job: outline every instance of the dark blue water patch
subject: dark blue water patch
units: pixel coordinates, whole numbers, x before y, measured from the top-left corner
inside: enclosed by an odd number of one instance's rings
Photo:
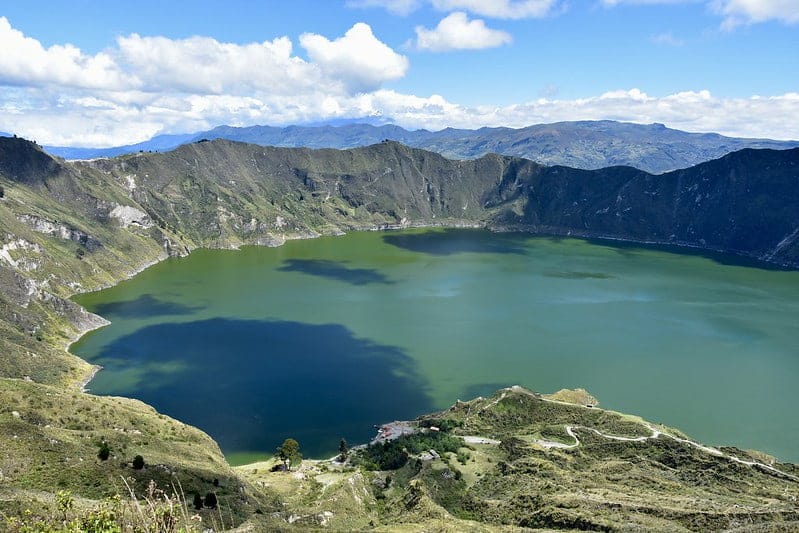
[[[298,272],[306,274],[349,283],[353,285],[384,284],[388,285],[395,283],[377,269],[355,268],[348,267],[346,262],[338,261],[322,260],[290,259],[285,261],[283,265],[277,270],[285,272]]]
[[[356,337],[342,325],[314,325],[290,321],[212,319],[179,324],[175,323],[147,326],[110,344],[92,361],[106,367],[91,384],[92,393],[132,396],[154,406],[160,411],[206,431],[218,442],[225,453],[260,452],[269,455],[287,437],[297,438],[306,457],[333,456],[342,437],[353,443],[368,441],[374,434],[374,425],[393,419],[407,419],[432,410],[433,406],[413,361],[403,350]]]
[[[440,231],[431,231],[420,233],[389,233],[381,237],[385,243],[413,252],[423,253],[442,256],[463,253],[510,254],[524,255],[528,252],[525,247],[525,237],[517,233],[494,233],[464,229],[447,229]]]
[[[202,306],[188,306],[178,303],[165,301],[157,298],[150,294],[144,294],[133,300],[101,303],[93,307],[92,311],[97,314],[108,317],[118,317],[133,318],[154,316],[187,315],[191,314],[202,309]]]

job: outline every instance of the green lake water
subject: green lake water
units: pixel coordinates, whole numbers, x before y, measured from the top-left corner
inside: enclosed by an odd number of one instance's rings
[[[167,260],[112,288],[76,298],[79,303],[112,321],[111,325],[87,335],[71,347],[74,353],[104,368],[89,385],[92,392],[139,398],[162,412],[208,431],[234,464],[265,456],[288,436],[297,438],[306,457],[333,456],[342,437],[355,444],[374,436],[374,424],[413,417],[517,383],[542,393],[583,386],[605,406],[679,428],[700,441],[762,450],[799,463],[799,274],[739,265],[727,258],[674,253],[646,248],[474,230],[415,230],[398,232],[369,232],[289,242],[278,248],[248,247],[238,251],[200,250],[185,258]]]

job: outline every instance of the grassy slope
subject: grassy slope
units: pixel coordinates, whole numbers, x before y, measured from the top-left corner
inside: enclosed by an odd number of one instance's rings
[[[609,435],[632,437],[651,435],[651,425],[641,419],[584,405],[585,391],[564,391],[547,397],[519,388],[499,390],[493,397],[458,403],[446,411],[421,417],[416,421],[422,427],[448,420],[454,434],[491,439],[487,444],[463,444],[457,453],[442,453],[437,460],[414,455],[398,470],[379,472],[364,471],[332,461],[307,461],[291,473],[271,471],[275,461],[237,467],[237,472],[252,483],[274,489],[289,505],[283,516],[303,528],[320,527],[343,531],[373,528],[390,531],[518,531],[520,527],[541,530],[713,531],[725,529],[748,531],[792,531],[799,527],[799,481],[790,477],[799,474],[799,468],[790,464],[775,464],[770,457],[735,449],[724,449],[725,453],[747,460],[765,461],[789,475],[784,477],[760,468],[741,464],[665,436],[638,442],[619,441],[594,434],[588,427]],[[539,441],[575,442],[565,431],[565,425],[575,426],[582,445],[571,449],[545,448]],[[273,526],[273,518],[255,517],[250,522],[255,528]],[[658,427],[661,431],[682,439],[684,435],[674,429]],[[577,404],[563,401],[564,397],[580,400]]]

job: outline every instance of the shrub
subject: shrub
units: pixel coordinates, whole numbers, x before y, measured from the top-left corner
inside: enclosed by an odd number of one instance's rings
[[[211,508],[212,509],[216,508],[218,503],[217,497],[214,492],[210,492],[205,496],[204,503],[205,507]]]
[[[97,456],[101,461],[106,461],[110,456],[110,448],[107,442],[103,440],[100,444]]]
[[[370,470],[397,470],[406,464],[410,454],[416,454],[433,449],[440,455],[450,452],[457,452],[459,448],[463,446],[463,441],[456,437],[438,432],[429,432],[403,436],[393,440],[371,445],[358,453],[358,457],[354,460],[355,464]]]

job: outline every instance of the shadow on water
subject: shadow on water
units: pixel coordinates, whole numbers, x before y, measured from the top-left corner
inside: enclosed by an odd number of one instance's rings
[[[202,309],[202,306],[187,306],[182,304],[161,300],[150,294],[144,294],[133,300],[125,301],[118,301],[98,304],[93,308],[93,312],[102,316],[113,316],[131,318],[154,316],[181,315],[187,315]]]
[[[401,233],[393,233],[385,234],[382,238],[385,243],[410,251],[442,256],[463,253],[514,254],[523,255],[527,253],[524,243],[524,237],[520,234],[496,233],[463,229],[444,229],[446,230],[407,234]]]
[[[90,385],[94,393],[132,396],[155,406],[158,410],[204,430],[214,437],[226,453],[259,451],[269,455],[288,436],[298,439],[307,458],[334,454],[342,437],[353,443],[364,442],[374,436],[374,425],[392,419],[407,419],[432,410],[433,406],[412,359],[400,349],[356,337],[342,325],[314,325],[289,321],[268,321],[214,319],[187,323],[148,326],[111,344],[93,361],[106,367]]]
[[[793,271],[797,269],[766,262],[755,258],[703,249],[669,244],[654,244],[630,242],[616,240],[595,238],[582,238],[587,243],[611,248],[619,254],[625,257],[634,257],[645,251],[654,251],[667,252],[681,255],[694,256],[712,260],[716,263],[727,266],[738,266],[771,271]]]
[[[322,260],[288,259],[278,270],[284,272],[298,272],[310,275],[341,281],[355,285],[380,284],[393,284],[394,282],[389,279],[383,274],[376,269],[358,268],[351,268],[347,266],[345,262]]]

